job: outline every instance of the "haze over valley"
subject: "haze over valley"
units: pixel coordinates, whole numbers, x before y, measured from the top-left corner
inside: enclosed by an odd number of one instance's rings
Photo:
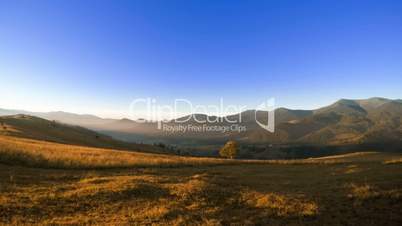
[[[340,147],[354,146],[355,150],[359,147],[394,150],[398,150],[402,142],[402,101],[376,97],[375,98],[354,100],[348,99],[342,99],[325,107],[314,110],[295,110],[283,108],[275,108],[275,133],[271,133],[258,126],[255,119],[266,122],[269,113],[262,111],[248,110],[235,115],[226,116],[230,120],[241,119],[239,125],[244,127],[245,131],[209,131],[204,132],[190,131],[165,131],[159,128],[156,122],[140,122],[128,119],[105,119],[92,115],[82,115],[64,112],[51,112],[43,113],[1,109],[0,115],[19,114],[31,115],[67,124],[76,125],[97,131],[101,133],[126,142],[171,145],[190,155],[202,155],[206,156],[217,155],[217,151],[227,140],[235,140],[246,146],[266,147],[274,145],[286,147],[300,147],[305,146],[323,150],[329,147],[345,151]],[[184,122],[172,120],[168,122],[161,122],[170,126],[183,126],[209,124],[213,126],[231,125],[224,120],[211,120],[208,124],[206,117],[214,118],[214,116],[195,114],[183,118],[189,119]],[[272,158],[269,153],[256,155],[245,150],[244,157],[255,158]],[[302,158],[309,154],[303,152]],[[319,155],[326,154],[318,151]],[[314,152],[309,155],[314,156]],[[198,123],[203,121],[207,123]]]

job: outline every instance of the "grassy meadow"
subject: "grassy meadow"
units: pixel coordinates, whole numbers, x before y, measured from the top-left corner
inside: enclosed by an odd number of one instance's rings
[[[183,157],[168,155],[121,151],[62,144],[0,135],[0,224],[28,225],[81,224],[112,225],[400,225],[402,221],[402,172],[401,155],[397,154],[369,152],[303,160],[249,161]]]

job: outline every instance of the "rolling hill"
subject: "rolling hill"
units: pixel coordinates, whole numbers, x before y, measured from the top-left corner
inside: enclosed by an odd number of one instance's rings
[[[80,145],[84,146],[130,150],[154,152],[164,152],[164,150],[154,146],[143,144],[128,143],[116,140],[109,136],[101,134],[79,126],[70,125],[48,120],[33,116],[20,114],[7,116],[0,116],[0,135],[25,138],[39,140],[54,142],[64,144]]]
[[[226,117],[231,120],[242,118],[239,125],[245,127],[247,131],[239,132],[188,132],[184,133],[170,132],[158,130],[156,122],[139,123],[129,119],[103,119],[95,116],[74,114],[62,112],[36,113],[31,114],[48,119],[85,127],[124,141],[152,143],[157,142],[186,146],[222,145],[226,140],[233,139],[246,144],[311,145],[349,145],[372,144],[395,144],[399,147],[402,142],[402,101],[375,97],[374,98],[354,100],[350,99],[342,99],[328,106],[314,110],[296,110],[281,108],[275,109],[275,133],[270,133],[259,127],[256,121],[267,122],[267,112],[250,110]],[[186,126],[197,123],[192,120],[182,123],[178,123],[173,120],[164,124],[173,126],[178,125]],[[231,125],[227,122],[207,123],[202,124],[213,126],[220,126]],[[207,119],[207,115],[196,114],[184,117],[185,118],[193,116],[200,120]],[[0,110],[0,114],[6,114],[7,110]],[[8,110],[8,112],[15,113],[19,111]],[[209,119],[218,119],[213,116]]]

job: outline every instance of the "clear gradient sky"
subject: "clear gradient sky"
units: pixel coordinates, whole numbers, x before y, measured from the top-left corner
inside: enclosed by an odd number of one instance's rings
[[[311,109],[326,105],[340,98],[364,98],[376,96],[391,98],[402,98],[402,1],[355,1],[351,0],[323,1],[288,1],[282,0],[248,1],[164,0],[100,1],[42,0],[36,1],[0,0],[0,108],[22,109],[36,111],[64,111],[95,114],[106,117],[126,116],[131,100],[142,97],[153,97],[162,103],[170,103],[176,98],[186,98],[197,104],[218,104],[220,96],[229,104],[253,106],[270,97],[275,97],[277,105],[292,108]]]

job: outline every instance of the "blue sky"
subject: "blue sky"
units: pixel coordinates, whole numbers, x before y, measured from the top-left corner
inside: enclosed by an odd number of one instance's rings
[[[160,103],[172,103],[175,98],[186,98],[196,104],[218,104],[221,97],[227,104],[246,105],[251,108],[267,98],[274,97],[277,105],[290,108],[313,109],[330,103],[340,98],[364,98],[376,96],[402,99],[402,2],[398,1],[222,1],[181,0],[105,1],[43,1],[0,0],[0,108],[13,108],[38,111],[61,110],[80,113],[91,113],[106,117],[122,117],[127,115],[130,102],[135,98],[154,97]]]

